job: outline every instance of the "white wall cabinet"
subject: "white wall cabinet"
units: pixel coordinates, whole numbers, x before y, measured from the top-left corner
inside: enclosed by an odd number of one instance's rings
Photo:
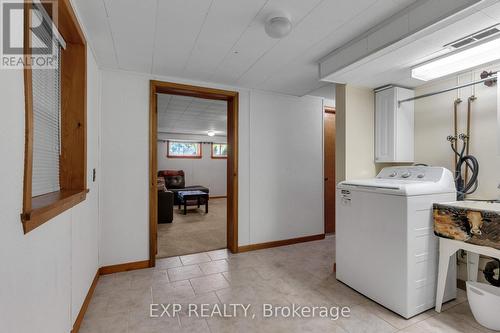
[[[404,99],[409,98],[414,96],[414,91],[409,89],[391,86],[375,91],[375,163],[400,162],[414,162],[414,101],[405,102],[399,105],[398,101]]]

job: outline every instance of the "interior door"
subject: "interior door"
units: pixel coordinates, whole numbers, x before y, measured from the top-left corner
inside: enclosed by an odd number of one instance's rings
[[[331,108],[325,108],[324,117],[324,205],[325,233],[335,233],[335,153],[335,134],[336,130],[335,123],[335,109]]]

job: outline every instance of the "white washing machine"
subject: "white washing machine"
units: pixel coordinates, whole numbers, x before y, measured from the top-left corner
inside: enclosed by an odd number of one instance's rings
[[[454,180],[451,172],[443,167],[386,167],[374,179],[354,180],[341,182],[337,187],[336,244],[336,278],[371,299],[406,318],[409,318],[433,307],[435,302],[438,260],[438,237],[434,236],[432,212],[433,203],[456,201],[456,193]],[[455,258],[451,258],[445,301],[456,298],[456,265]]]

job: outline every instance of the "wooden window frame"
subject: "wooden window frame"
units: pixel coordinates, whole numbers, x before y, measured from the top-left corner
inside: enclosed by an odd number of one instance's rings
[[[227,145],[227,143],[216,143],[212,142],[211,145],[211,158],[214,159],[227,159],[227,155],[225,156],[218,156],[214,155],[213,151],[214,145],[215,144],[220,144],[218,145],[225,144]]]
[[[167,141],[167,158],[189,159],[201,159],[203,155],[202,148],[202,143],[198,142],[181,141],[173,140],[169,141]],[[172,142],[191,143],[196,143],[199,147],[199,151],[198,155],[171,155],[170,152],[170,143]]]
[[[25,116],[25,158],[24,173],[23,206],[21,217],[24,233],[28,233],[56,216],[85,200],[88,191],[86,181],[87,163],[86,98],[86,77],[87,73],[86,42],[84,35],[69,0],[57,0],[57,19],[55,24],[66,43],[66,49],[61,49],[61,145],[60,168],[60,191],[32,197],[33,129],[32,71],[29,66],[24,66]],[[30,47],[31,43],[29,25],[31,18],[31,11],[32,1],[24,0],[24,50],[26,63],[31,54]],[[49,15],[53,14],[50,6],[45,5]]]

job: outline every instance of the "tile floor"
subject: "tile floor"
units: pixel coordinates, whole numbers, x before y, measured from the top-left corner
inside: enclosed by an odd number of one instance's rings
[[[475,322],[469,309],[464,292],[460,290],[458,299],[446,304],[441,315],[431,310],[409,320],[404,319],[373,302],[336,280],[331,270],[334,259],[334,236],[323,240],[233,255],[222,250],[158,260],[155,268],[101,276],[81,327],[80,333],[97,333],[218,332],[379,332],[429,333],[434,332],[490,332]],[[299,304],[305,306],[350,306],[352,316],[334,321],[324,318],[304,319],[286,319],[262,318],[261,307],[263,303],[278,305]],[[243,316],[243,309],[238,309],[238,318],[199,318],[187,316],[186,306],[190,304],[252,304],[251,311],[256,314],[255,319]],[[183,305],[179,315],[174,317],[149,318],[150,303],[165,304],[177,303]]]

